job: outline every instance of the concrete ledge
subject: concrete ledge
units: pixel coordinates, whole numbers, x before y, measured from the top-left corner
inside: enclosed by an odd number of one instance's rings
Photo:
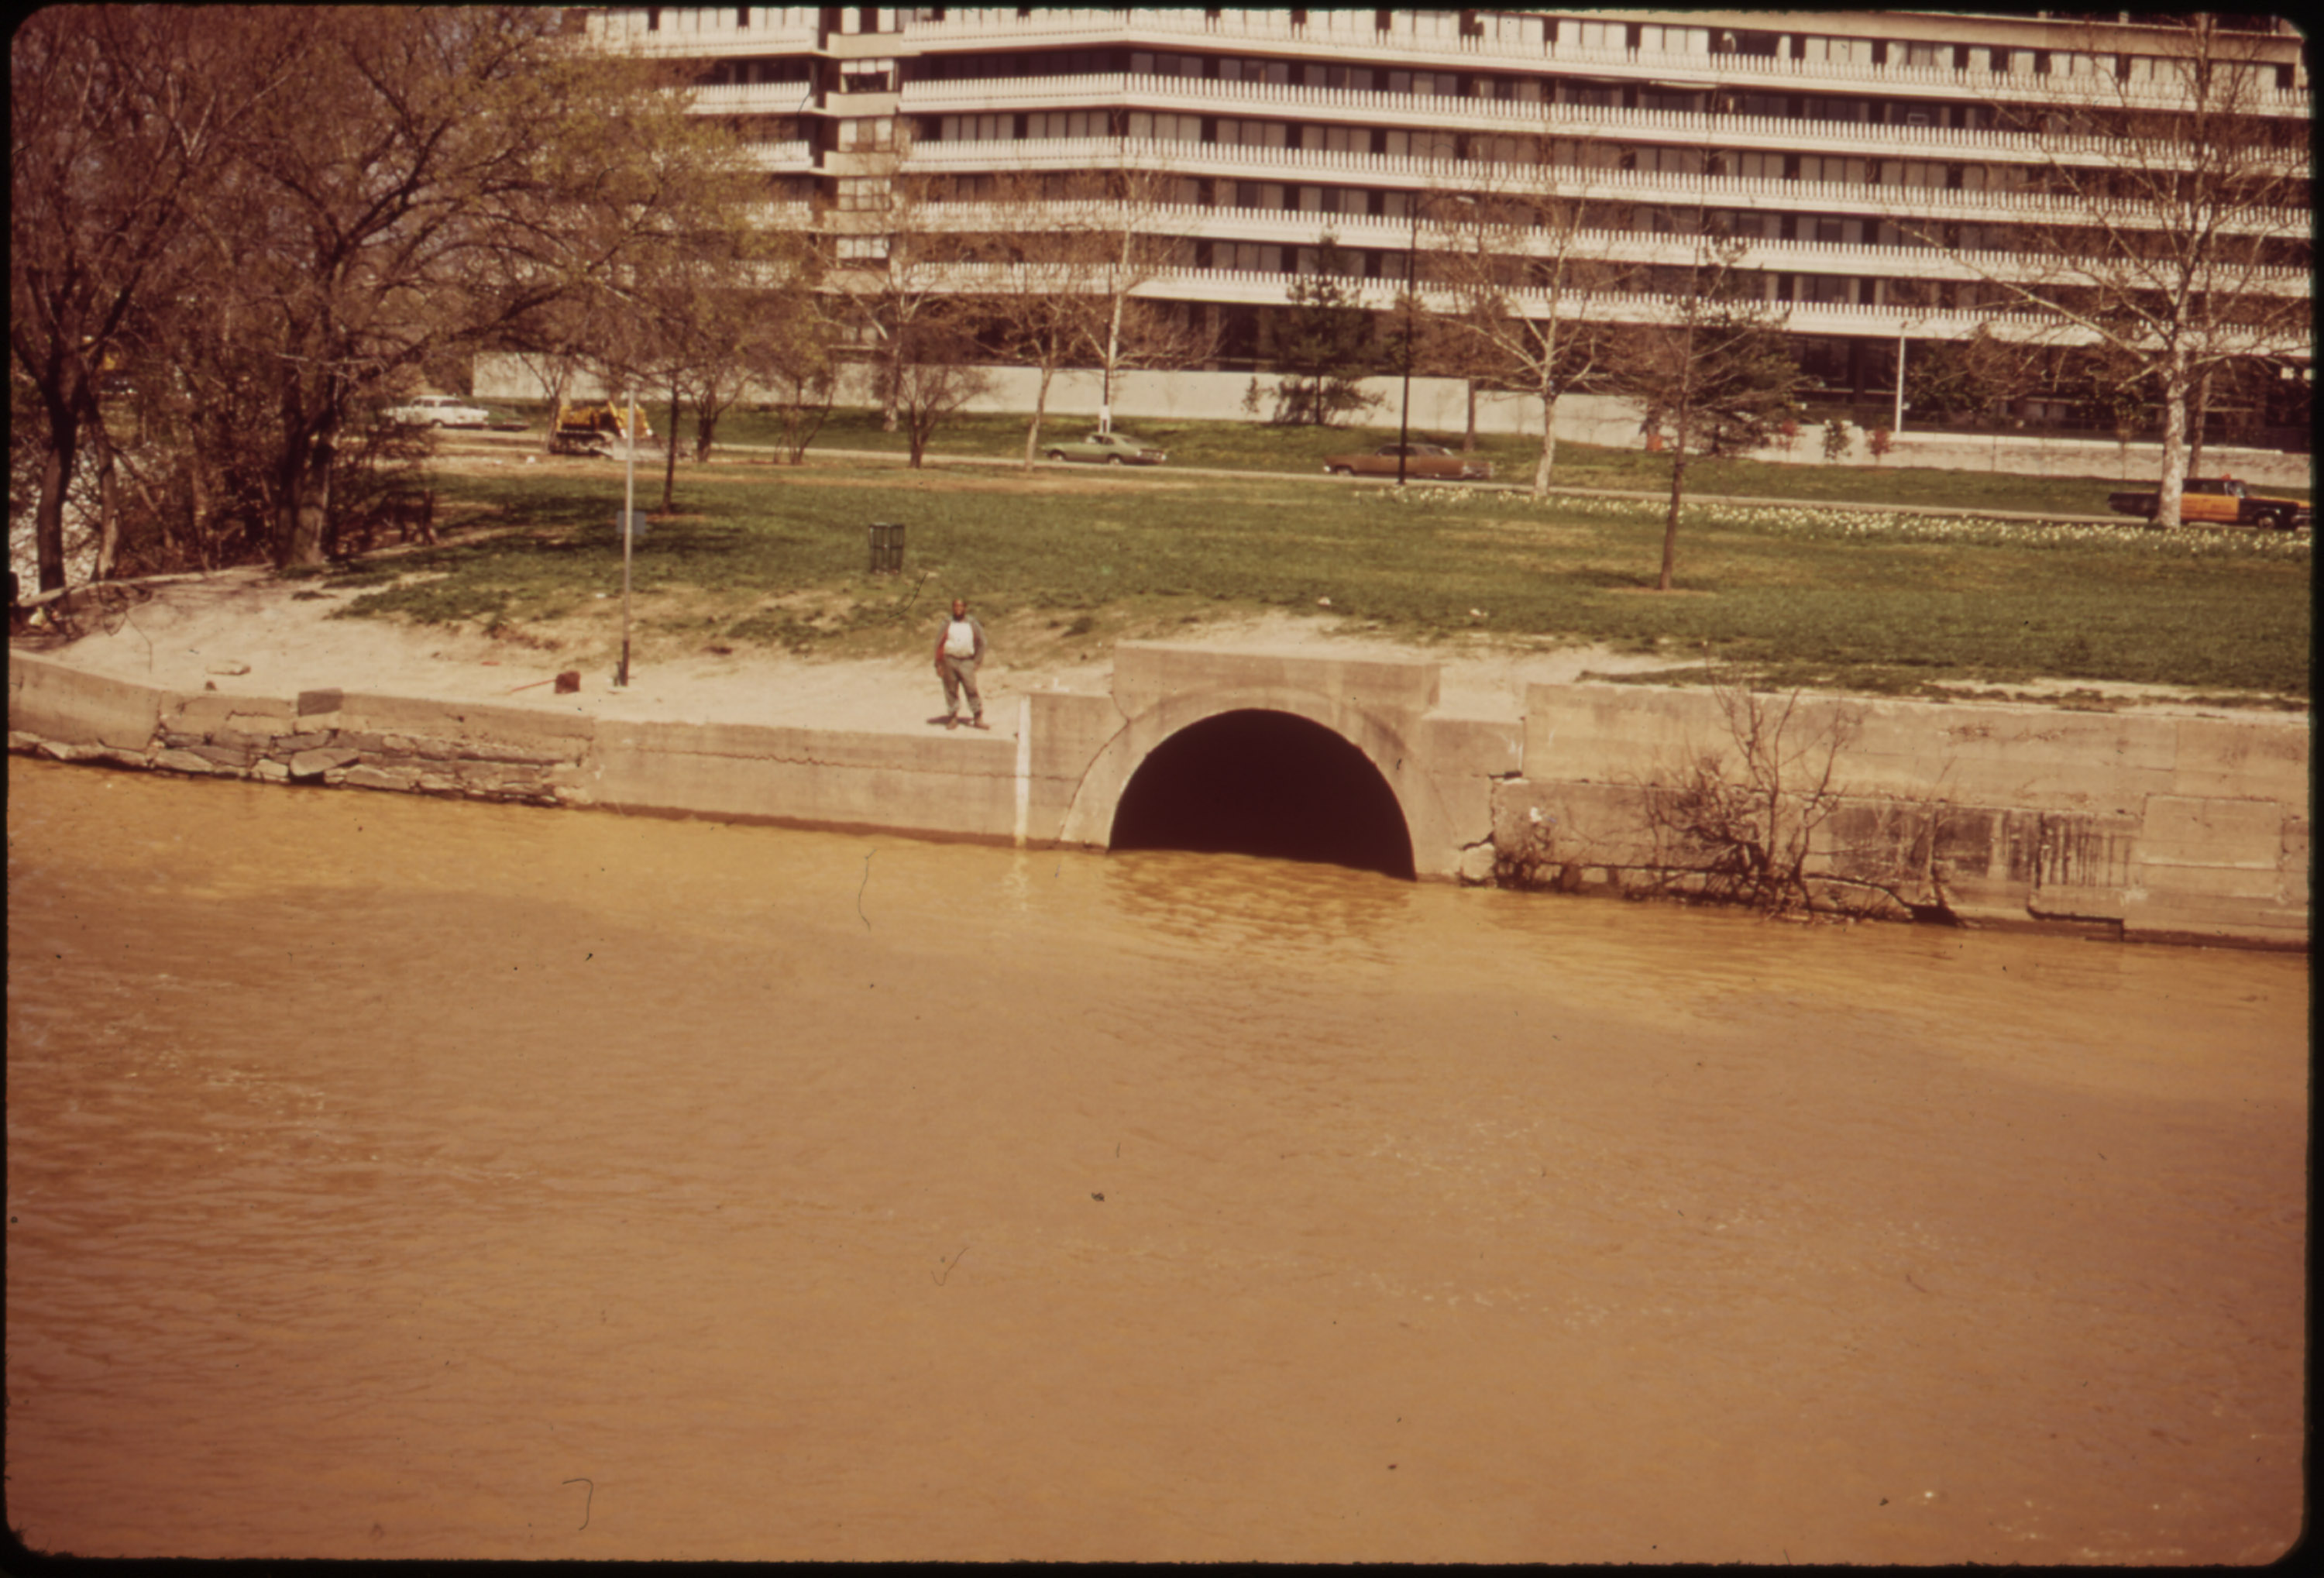
[[[9,728],[57,743],[143,751],[152,743],[166,692],[155,687],[95,674],[12,650],[9,665]]]
[[[1122,793],[1153,751],[1183,730],[1229,711],[1279,711],[1332,729],[1379,772],[1401,810],[1419,874],[1472,881],[1631,886],[1711,869],[1654,810],[1698,761],[1740,758],[1733,724],[1713,691],[1597,686],[1529,686],[1522,720],[1439,714],[1439,668],[1432,662],[1314,659],[1128,642],[1119,650],[1113,694],[1033,693],[1019,704],[1019,734],[879,733],[595,716],[584,711],[312,690],[287,698],[214,691],[180,694],[11,651],[10,748],[67,761],[290,782],[996,841],[1104,844]],[[2308,719],[2101,715],[1803,696],[1788,715],[1784,751],[1814,770],[1835,737],[1837,799],[1811,848],[1811,872],[1886,885],[1914,906],[1940,891],[1957,914],[1995,923],[2062,926],[2098,936],[2304,946],[2310,897]]]

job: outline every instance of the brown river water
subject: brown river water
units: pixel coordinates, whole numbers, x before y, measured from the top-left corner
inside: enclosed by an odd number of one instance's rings
[[[33,1548],[102,1556],[2251,1563],[2282,1554],[2302,1533],[2309,982],[2305,958],[1920,928],[1784,927],[1729,914],[1455,888],[1231,855],[1035,852],[115,773],[12,759],[8,771],[6,1517]]]

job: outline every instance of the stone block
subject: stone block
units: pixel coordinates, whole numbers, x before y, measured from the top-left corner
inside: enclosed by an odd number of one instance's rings
[[[289,765],[290,776],[302,779],[318,777],[333,770],[349,767],[359,760],[359,752],[345,747],[328,747],[299,751],[290,757]]]
[[[394,771],[366,765],[359,765],[346,770],[343,782],[351,787],[386,790],[407,790],[416,787],[419,774],[411,770]]]
[[[272,760],[261,760],[255,763],[254,771],[255,776],[264,780],[277,782],[289,782],[292,774],[287,763]]]
[[[1038,692],[1031,695],[1031,772],[1037,780],[1062,781],[1077,786],[1098,753],[1128,723],[1111,696]]]
[[[154,687],[93,673],[13,651],[9,654],[9,727],[50,741],[143,751],[156,735],[166,692]]]
[[[331,731],[308,731],[273,737],[270,743],[275,752],[293,753],[318,749],[332,743]]]
[[[1435,706],[1440,692],[1440,665],[1425,661],[1333,659],[1234,652],[1154,642],[1119,642],[1114,649],[1112,697],[1124,715],[1135,717],[1165,702],[1213,691],[1296,693],[1378,711],[1418,714]]]
[[[153,763],[157,768],[187,773],[208,773],[217,770],[212,762],[192,749],[166,748],[155,753]]]
[[[210,740],[254,743],[271,741],[278,735],[297,732],[297,720],[290,704],[265,697],[205,692],[173,697],[162,714],[161,725],[174,732],[198,734]]]
[[[218,767],[246,770],[255,759],[254,752],[243,745],[206,743],[189,748],[191,753]]]
[[[2275,800],[2287,805],[2306,804],[2310,793],[2310,730],[2307,719],[2268,718],[2185,718],[2177,721],[2177,751],[2170,793],[2191,797]]]
[[[303,718],[315,715],[335,714],[343,709],[344,691],[337,688],[301,691],[296,698],[295,712]]]
[[[373,732],[439,736],[456,739],[489,739],[529,744],[555,740],[589,740],[596,730],[597,719],[569,703],[532,706],[409,698],[364,693],[348,693],[343,696],[339,711],[349,727]]]
[[[2209,798],[2158,795],[2148,798],[2135,859],[2144,865],[2217,866],[2275,870],[2282,854],[2284,807],[2272,801]]]
[[[1520,721],[1433,715],[1421,719],[1413,740],[1429,773],[1441,778],[1462,777],[1487,780],[1514,776],[1523,770],[1525,731]]]

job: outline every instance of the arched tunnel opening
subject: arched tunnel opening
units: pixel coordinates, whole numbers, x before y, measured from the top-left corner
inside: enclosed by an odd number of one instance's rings
[[[1398,801],[1379,771],[1362,752],[1332,730],[1294,714],[1242,709],[1213,716],[1179,731],[1151,752],[1126,786],[1116,810],[1110,846],[1116,849],[1167,848],[1208,853],[1234,853],[1347,866],[1411,881],[1416,873],[1410,835]]]

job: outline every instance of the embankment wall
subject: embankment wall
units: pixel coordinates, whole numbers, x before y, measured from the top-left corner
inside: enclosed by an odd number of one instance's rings
[[[326,688],[281,697],[170,690],[11,651],[9,748],[57,759],[264,780],[1030,844],[1104,847],[1122,794],[1149,752],[1183,727],[1230,711],[1283,711],[1330,726],[1365,753],[1401,806],[1422,876],[1632,893],[1709,867],[1719,856],[1678,829],[1670,807],[1709,761],[1720,783],[1747,787],[1774,765],[1794,788],[1772,802],[1780,817],[1800,811],[1803,781],[1828,780],[1812,836],[1811,870],[1840,881],[1875,882],[1970,923],[2062,927],[2126,938],[2306,947],[2309,929],[2310,727],[2305,716],[2120,714],[1801,697],[1772,728],[1785,698],[1761,698],[1760,751],[1744,747],[1732,693],[1606,685],[1530,685],[1520,717],[1467,715],[1442,705],[1437,666],[1122,643],[1109,695],[1037,692],[1019,699],[1013,732],[971,736],[606,718],[575,709],[433,700]]]

